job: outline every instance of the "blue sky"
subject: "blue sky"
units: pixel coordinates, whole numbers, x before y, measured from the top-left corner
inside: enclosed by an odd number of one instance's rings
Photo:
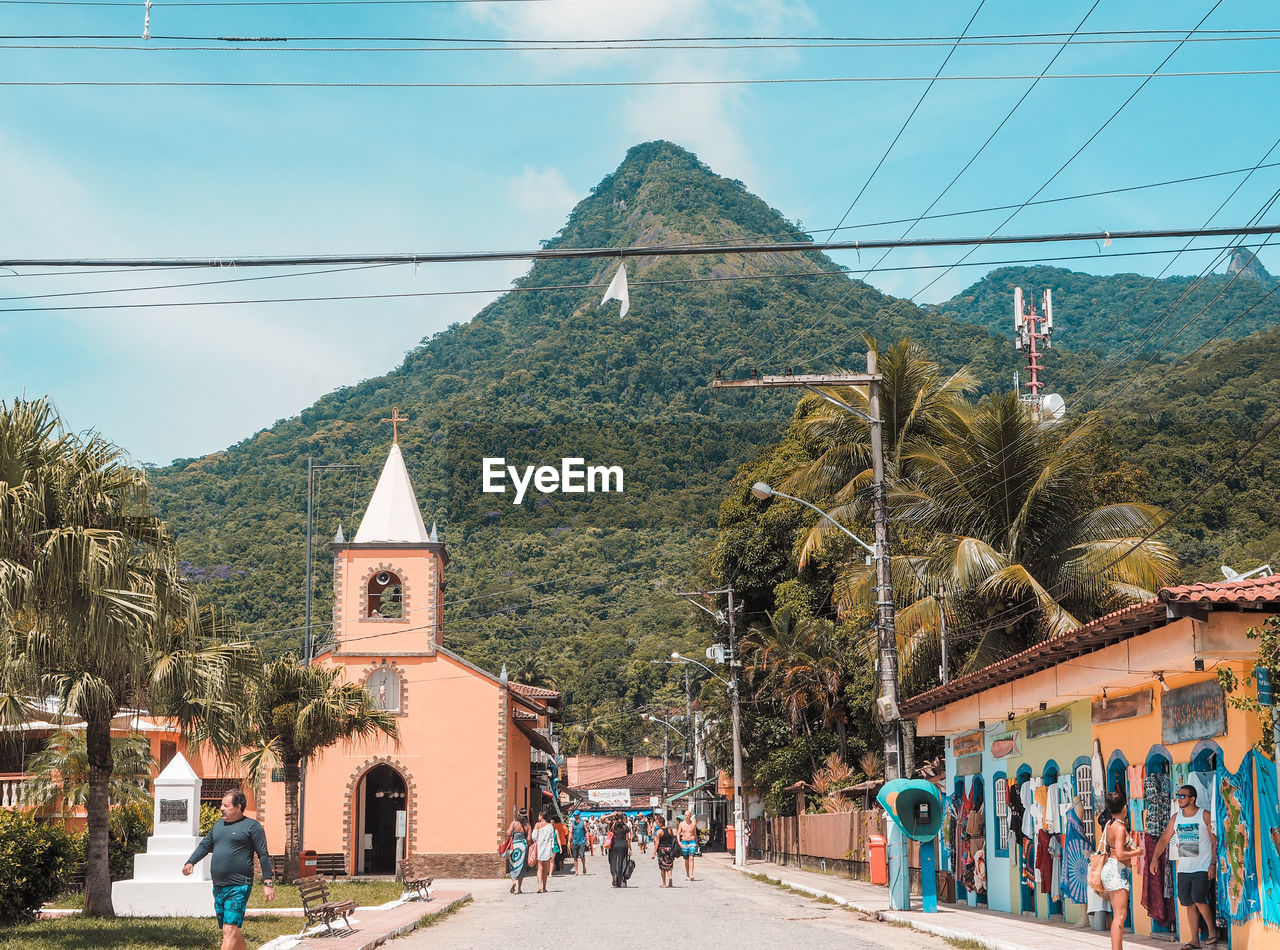
[[[272,88],[7,85],[0,93],[0,258],[198,256],[531,248],[557,231],[576,202],[637,143],[659,137],[676,141],[810,229],[833,228],[864,187],[846,222],[845,238],[900,237],[907,226],[874,223],[922,214],[1032,84],[1030,79],[963,79],[936,82],[871,181],[870,175],[926,87],[922,82],[534,88]],[[888,47],[397,52],[410,43],[305,42],[301,37],[432,37],[497,41],[710,36],[940,37],[974,35],[1070,32],[1085,18],[1083,31],[1188,31],[1212,10],[1201,31],[1280,29],[1267,5],[1241,0],[1109,0],[1039,4],[1001,0],[904,4],[810,0],[527,0],[523,2],[153,6],[149,40],[0,40],[0,83],[67,81],[521,83],[933,76],[953,46],[942,41]],[[213,300],[499,290],[527,268],[518,264],[387,268],[155,290],[148,286],[265,276],[233,270],[71,275],[28,268],[0,275],[0,393],[52,396],[72,429],[96,429],[145,462],[213,452],[305,407],[325,392],[389,370],[419,340],[474,314],[494,293],[356,301],[210,305]],[[1250,167],[1276,142],[1277,75],[1154,78],[1040,195],[1052,198]],[[960,180],[938,200],[934,214],[1021,203],[1035,193],[1139,86],[1141,78],[1042,80]],[[1240,224],[1256,214],[1280,184],[1280,168],[1261,169],[1212,217],[1245,175],[1028,208],[1003,227],[1004,211],[922,222],[910,232],[918,236]],[[143,7],[4,3],[0,10],[6,36],[139,36]],[[1198,274],[1212,253],[1117,258],[1134,245],[982,250],[970,263],[1087,254],[1063,265],[1093,272]],[[1169,42],[1072,43],[1050,69],[1059,74],[1148,73],[1174,48]],[[1186,43],[1163,70],[1168,72],[1273,70],[1280,64],[1280,38]],[[1046,42],[964,46],[953,53],[943,77],[1035,76],[1059,49]],[[987,268],[967,265],[930,284],[940,271],[882,270],[866,278],[885,291],[927,302],[944,299],[980,277]],[[952,263],[965,251],[896,251],[882,268]],[[225,44],[163,37],[273,36],[295,39],[228,50]],[[834,254],[851,268],[869,267],[879,255]],[[1267,247],[1263,264],[1280,272],[1280,255]],[[50,310],[84,304],[129,306],[95,310]],[[1147,32],[1106,39],[1167,39]]]

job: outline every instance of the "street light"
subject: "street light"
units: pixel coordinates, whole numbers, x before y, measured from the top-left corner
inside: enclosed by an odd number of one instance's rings
[[[645,720],[659,722],[664,728],[663,769],[661,806],[665,819],[666,813],[668,790],[669,730],[675,730],[684,740],[684,734],[670,723],[659,717],[643,712],[640,717]],[[642,739],[645,744],[651,744],[647,736]]]
[[[751,491],[756,498],[764,500],[772,496],[788,499],[799,503],[813,510],[823,518],[856,542],[874,558],[877,553],[874,548],[859,538],[843,525],[837,521],[829,514],[808,501],[777,490],[762,481],[758,481],[753,484]]]

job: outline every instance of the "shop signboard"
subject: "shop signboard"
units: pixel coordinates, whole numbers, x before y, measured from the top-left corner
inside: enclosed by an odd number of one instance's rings
[[[631,792],[627,789],[588,789],[588,798],[592,803],[609,807],[629,807],[631,802]]]
[[[1028,740],[1041,738],[1069,732],[1071,728],[1071,720],[1070,711],[1065,709],[1033,717],[1026,719],[1026,733]]]
[[[1206,680],[1199,683],[1171,690],[1163,695],[1161,705],[1162,743],[1166,745],[1212,738],[1226,734],[1226,717],[1225,694],[1216,680]]]
[[[1118,697],[1109,697],[1105,700],[1093,700],[1091,711],[1091,720],[1094,725],[1144,716],[1150,714],[1153,709],[1152,690],[1148,689],[1136,693]]]
[[[1016,731],[1011,731],[993,738],[991,745],[991,757],[996,758],[1004,758],[1018,754],[1020,750],[1020,733]]]

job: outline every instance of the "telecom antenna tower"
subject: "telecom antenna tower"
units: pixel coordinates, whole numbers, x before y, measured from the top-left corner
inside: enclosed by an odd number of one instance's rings
[[[1062,418],[1065,407],[1062,398],[1056,394],[1041,394],[1045,385],[1041,378],[1041,373],[1044,368],[1040,361],[1045,351],[1050,348],[1053,331],[1052,293],[1047,288],[1043,294],[1043,312],[1038,312],[1033,304],[1025,304],[1022,287],[1014,287],[1014,302],[1015,347],[1028,357],[1029,380],[1025,385],[1029,393],[1020,395],[1019,399],[1029,405],[1034,421],[1040,421],[1042,412],[1047,413],[1050,419]]]

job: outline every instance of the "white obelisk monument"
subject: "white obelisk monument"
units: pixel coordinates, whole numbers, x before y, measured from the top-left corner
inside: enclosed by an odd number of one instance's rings
[[[153,833],[148,839],[146,851],[134,856],[134,879],[113,884],[112,896],[115,913],[120,916],[210,916],[214,913],[209,859],[200,862],[190,877],[182,876],[182,867],[199,842],[201,780],[179,752],[154,781],[154,808]]]

